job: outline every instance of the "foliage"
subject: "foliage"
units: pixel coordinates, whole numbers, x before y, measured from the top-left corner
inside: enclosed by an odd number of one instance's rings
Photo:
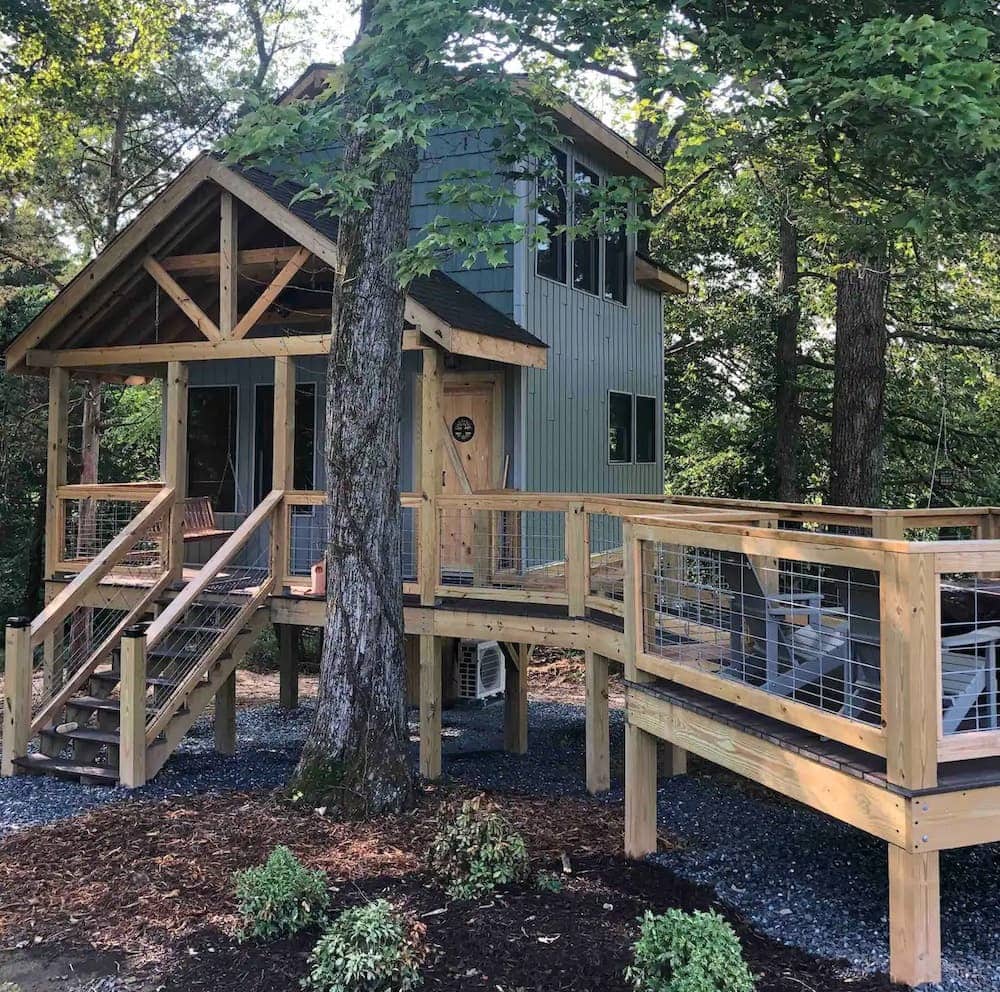
[[[743,958],[740,942],[732,928],[716,911],[686,913],[678,909],[671,909],[658,916],[647,910],[641,921],[640,935],[633,948],[635,962],[626,969],[626,977],[637,992],[753,992],[754,980]]]
[[[363,906],[346,910],[327,925],[309,957],[307,974],[302,982],[303,987],[318,992],[408,992],[419,987],[422,981],[419,971],[421,955],[414,931],[388,901],[380,899]]]
[[[286,846],[278,846],[272,851],[264,865],[249,868],[233,874],[240,915],[244,922],[240,935],[244,939],[251,937],[269,938],[290,935],[321,922],[324,918],[329,899],[325,872],[305,868]]]
[[[487,894],[497,887],[524,880],[531,869],[524,839],[499,812],[484,805],[481,799],[464,801],[458,814],[442,824],[430,848],[431,869],[447,884],[447,891],[452,898],[467,900]]]
[[[547,871],[545,872],[539,872],[535,880],[535,886],[539,891],[551,893],[560,893],[564,887],[564,883],[562,877],[556,872]]]

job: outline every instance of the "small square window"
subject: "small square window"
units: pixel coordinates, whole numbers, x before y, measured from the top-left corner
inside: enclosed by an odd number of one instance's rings
[[[632,461],[633,411],[632,395],[628,393],[609,392],[609,418],[608,425],[609,463],[628,463]]]
[[[636,396],[635,403],[635,459],[637,463],[648,464],[656,461],[656,445],[657,423],[656,411],[657,403],[655,397],[641,396]]]

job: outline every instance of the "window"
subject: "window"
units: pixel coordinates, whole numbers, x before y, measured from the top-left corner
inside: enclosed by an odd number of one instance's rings
[[[191,387],[188,392],[188,433],[187,494],[192,497],[209,497],[216,512],[236,512],[236,476],[238,389],[234,386],[217,387]]]
[[[655,397],[641,396],[635,396],[635,462],[640,463],[653,463],[656,459],[656,450],[657,420],[656,413],[657,401]]]
[[[536,271],[538,275],[595,295],[602,295],[606,301],[627,305],[629,236],[624,225],[616,232],[602,236],[597,233],[576,237],[570,243],[565,232],[555,233],[559,227],[580,225],[595,212],[597,201],[596,192],[602,181],[597,173],[563,152],[555,151],[556,176],[538,179],[536,225],[547,228],[549,240],[536,248]],[[572,195],[568,201],[566,188],[568,175],[572,175]]]
[[[315,488],[314,463],[315,459],[316,383],[301,383],[296,385],[295,405],[293,486],[297,490],[311,490]],[[274,386],[269,384],[257,386],[255,404],[255,433],[254,488],[255,505],[259,503],[272,488],[273,476],[273,422]]]
[[[575,288],[594,294],[599,292],[600,253],[598,235],[594,233],[583,237],[575,237],[573,245],[573,284]],[[574,170],[573,199],[573,221],[575,225],[585,222],[595,210],[594,193],[600,182],[598,175],[576,162]]]
[[[616,232],[605,237],[605,269],[604,292],[606,299],[622,304],[627,304],[627,248],[628,240],[624,226]]]
[[[609,459],[610,463],[628,463],[632,461],[633,404],[631,393],[609,392],[609,427],[608,431]]]
[[[567,156],[561,152],[556,152],[556,176],[539,180],[538,194],[539,202],[536,223],[549,231],[549,238],[546,243],[538,245],[536,252],[536,270],[538,275],[565,283],[567,275],[567,237],[565,232],[558,229],[567,225],[567,203],[566,192]]]

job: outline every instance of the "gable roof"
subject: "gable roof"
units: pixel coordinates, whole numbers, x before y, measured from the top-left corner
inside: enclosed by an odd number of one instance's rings
[[[288,236],[332,267],[337,263],[336,220],[323,212],[320,202],[305,200],[291,203],[299,189],[291,184],[280,183],[261,169],[231,168],[212,155],[204,154],[195,160],[47,305],[8,347],[6,355],[9,370],[25,365],[29,352],[43,346],[47,337],[58,328],[93,295],[101,291],[112,278],[119,278],[124,268],[139,269],[158,228],[169,221],[206,183],[228,191]],[[406,319],[423,334],[453,352],[544,368],[548,346],[442,272],[416,280],[407,297]],[[73,349],[72,338],[57,347]]]
[[[621,174],[645,178],[660,188],[666,182],[663,169],[630,141],[604,123],[585,107],[566,96],[557,106],[545,108],[555,115],[560,131],[568,136],[573,142],[599,159],[604,158],[612,162]],[[332,72],[338,68],[334,63],[315,63],[307,67],[299,78],[278,99],[279,105],[317,95]],[[527,77],[514,77],[516,85],[518,80]]]

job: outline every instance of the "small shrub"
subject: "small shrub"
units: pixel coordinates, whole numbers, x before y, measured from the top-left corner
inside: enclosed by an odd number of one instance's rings
[[[558,893],[562,892],[564,885],[562,877],[558,874],[554,872],[547,871],[541,872],[536,876],[535,885],[538,890],[545,892]]]
[[[753,992],[754,980],[743,958],[741,944],[732,927],[715,911],[687,913],[672,908],[659,916],[647,911],[642,919],[639,939],[634,946],[634,964],[626,969],[626,977],[637,992]]]
[[[245,923],[240,933],[240,938],[288,936],[323,920],[329,899],[325,872],[305,868],[286,846],[278,846],[272,851],[265,864],[235,873],[234,878],[239,909]]]
[[[344,911],[327,926],[310,955],[308,962],[309,970],[301,985],[315,992],[407,992],[418,987],[422,981],[419,971],[420,955],[416,933],[385,899],[379,899],[367,905]]]
[[[443,824],[432,844],[430,854],[431,868],[446,882],[448,895],[456,899],[473,899],[489,893],[496,887],[524,880],[529,874],[529,860],[524,840],[513,828],[507,819],[494,810],[482,806],[480,800],[464,801],[459,813],[449,822]]]

